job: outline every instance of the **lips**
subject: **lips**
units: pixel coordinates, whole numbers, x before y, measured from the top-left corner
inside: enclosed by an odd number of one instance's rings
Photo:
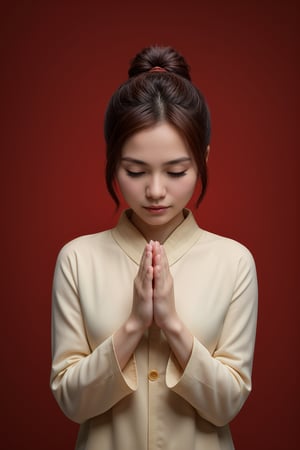
[[[149,205],[151,206],[147,206],[143,207],[146,209],[157,210],[163,209],[166,209],[170,206],[158,205]]]
[[[154,205],[152,206],[143,207],[149,212],[154,213],[161,213],[165,211],[169,208],[168,206],[158,205]]]

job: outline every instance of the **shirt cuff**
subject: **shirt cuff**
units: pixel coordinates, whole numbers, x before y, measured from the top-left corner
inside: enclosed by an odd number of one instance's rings
[[[184,370],[182,368],[173,353],[171,353],[167,366],[166,373],[166,383],[167,387],[171,389],[175,387],[180,381],[184,375],[189,369],[190,362],[193,358],[193,356],[195,349],[195,337],[194,340],[191,354],[186,366]]]
[[[121,368],[118,361],[115,350],[113,336],[112,338],[112,342],[113,354],[116,366],[117,366],[120,374],[127,385],[132,391],[136,391],[138,386],[138,380],[136,362],[135,355],[133,354],[123,369],[123,371]]]

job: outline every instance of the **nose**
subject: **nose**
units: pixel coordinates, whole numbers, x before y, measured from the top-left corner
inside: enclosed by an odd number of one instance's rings
[[[164,184],[163,181],[159,175],[154,175],[150,177],[146,186],[146,191],[145,191],[147,199],[158,200],[165,197],[166,193],[166,189]]]

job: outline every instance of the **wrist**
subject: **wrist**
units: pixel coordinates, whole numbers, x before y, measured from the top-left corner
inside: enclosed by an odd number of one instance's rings
[[[122,370],[132,356],[142,337],[144,330],[139,321],[135,320],[131,317],[113,334],[113,343],[115,352],[119,365]]]
[[[163,323],[161,327],[160,327],[165,334],[169,334],[174,336],[178,336],[182,333],[183,329],[183,324],[181,320],[180,320],[178,316],[173,316],[175,317],[170,317]]]
[[[180,365],[184,371],[189,359],[192,352],[193,344],[194,339],[191,333],[181,320],[178,317],[168,321],[166,325],[163,329],[163,331],[172,351]]]
[[[142,336],[148,327],[140,320],[130,315],[124,325],[125,331],[128,336],[134,336],[132,335]]]

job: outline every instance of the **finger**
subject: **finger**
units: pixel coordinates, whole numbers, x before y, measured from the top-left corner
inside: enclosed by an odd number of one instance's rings
[[[154,270],[152,266],[149,266],[146,271],[146,279],[147,279],[151,281],[152,281],[153,277],[153,272]]]
[[[140,264],[140,267],[143,267],[145,263],[149,257],[150,256],[149,253],[152,254],[152,249],[150,244],[146,244],[146,245],[143,252]]]
[[[156,283],[155,285],[157,288],[158,284],[158,283],[161,278],[161,266],[158,264],[153,267],[153,275]]]
[[[155,241],[152,246],[153,258],[153,263],[154,265],[158,263],[156,262],[159,260],[161,252],[160,251],[160,243],[157,241]]]
[[[165,271],[169,272],[169,264],[168,259],[164,248],[161,244],[160,249],[160,259],[162,267],[162,270]]]
[[[149,268],[153,267],[152,266],[152,250],[150,245],[148,243],[145,247],[142,257],[141,262],[139,268],[138,275],[143,279],[149,275]],[[152,274],[152,272],[150,269],[150,274]]]

